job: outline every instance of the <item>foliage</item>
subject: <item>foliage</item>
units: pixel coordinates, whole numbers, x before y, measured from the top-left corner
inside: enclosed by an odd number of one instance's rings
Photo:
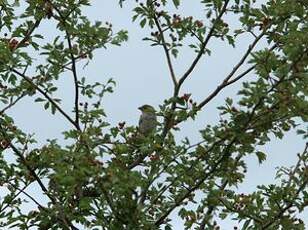
[[[127,31],[113,32],[111,23],[92,22],[82,14],[82,8],[90,5],[90,0],[50,0],[14,1],[0,0],[0,6],[0,88],[1,109],[0,126],[1,151],[0,162],[0,184],[5,192],[1,195],[0,210],[0,226],[7,229],[15,227],[19,229],[172,229],[170,213],[176,212],[184,221],[185,229],[219,229],[219,219],[232,218],[244,229],[304,229],[304,222],[297,216],[308,206],[308,161],[307,144],[299,155],[297,164],[291,168],[280,168],[277,173],[277,183],[269,185],[260,185],[256,191],[250,194],[237,194],[236,187],[244,180],[246,173],[245,156],[256,155],[260,164],[266,161],[267,153],[261,152],[260,147],[270,142],[270,137],[283,138],[285,133],[308,121],[307,99],[308,29],[308,5],[306,0],[269,0],[262,4],[255,0],[201,0],[200,5],[205,13],[202,19],[177,14],[172,11],[182,6],[180,0],[136,0],[132,18],[140,27],[152,30],[144,39],[152,46],[162,48],[173,85],[173,96],[162,102],[157,113],[164,118],[156,132],[148,136],[141,136],[135,127],[121,123],[116,127],[110,127],[103,109],[102,100],[106,93],[113,93],[115,81],[89,83],[87,78],[79,76],[78,61],[91,61],[94,50],[111,45],[120,45],[128,39]],[[220,39],[235,48],[240,36],[252,37],[252,42],[229,74],[225,76],[215,90],[199,102],[193,101],[191,94],[181,94],[183,84],[191,77],[196,66],[203,56],[210,56],[212,51],[208,45],[211,40]],[[7,113],[20,101],[28,97],[33,98],[37,106],[43,106],[46,111],[64,118],[72,127],[62,135],[70,144],[64,145],[58,140],[48,140],[40,147],[32,147],[37,141],[33,136],[26,133],[14,123],[14,116]],[[201,110],[224,89],[239,81],[243,82],[238,92],[239,100],[235,102],[232,98],[226,98],[225,103],[218,107],[222,119],[215,125],[207,125],[199,131],[203,139],[196,144],[192,143],[188,133],[185,139],[177,141],[174,136],[175,130],[179,130],[180,124],[196,118]],[[72,86],[75,90],[73,112],[65,111],[57,94],[57,82],[66,73],[72,74]],[[183,47],[188,47],[197,54],[183,75],[177,75],[172,61],[183,54]],[[53,23],[57,30],[50,41],[38,31],[43,22]],[[228,13],[240,21],[237,29],[225,18]],[[297,129],[299,138],[307,139],[307,130]],[[21,207],[29,201],[37,207],[26,211]],[[41,192],[33,193],[27,188],[34,185]],[[245,76],[254,73],[254,80],[245,81]],[[267,44],[266,48],[256,48],[264,40]],[[124,8],[127,1],[120,0],[119,4]],[[45,200],[44,205],[40,200],[41,195]]]

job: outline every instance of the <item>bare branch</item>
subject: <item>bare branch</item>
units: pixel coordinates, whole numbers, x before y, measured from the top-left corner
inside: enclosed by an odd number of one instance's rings
[[[264,30],[253,42],[248,48],[243,56],[240,60],[235,66],[232,70],[222,82],[220,85],[218,85],[216,89],[205,99],[198,105],[199,110],[200,109],[206,105],[209,102],[223,89],[227,86],[234,83],[240,79],[245,76],[250,72],[257,66],[255,65],[254,65],[249,68],[245,71],[239,75],[234,79],[230,81],[230,80],[241,66],[243,65],[245,61],[252,51],[259,41],[265,34]]]
[[[15,200],[22,192],[21,191],[26,189],[30,184],[29,184],[27,185],[26,185],[22,188],[17,191],[19,192],[13,195],[15,196],[10,197],[9,201],[7,201],[7,204],[5,206],[1,207],[0,212],[1,214],[6,208],[10,207],[11,202]]]
[[[75,106],[75,123],[77,127],[78,125],[78,130],[80,130],[79,119],[79,92],[78,79],[76,67],[76,58],[73,53],[73,47],[71,37],[68,30],[66,29],[65,28],[66,38],[67,40],[70,53],[72,68],[71,70],[73,74],[74,83],[75,93],[74,108]],[[54,9],[56,10],[60,17],[63,24],[66,25],[66,19],[69,15],[69,14],[73,12],[74,9],[72,9],[70,13],[64,17],[61,13],[59,9],[55,6],[53,4]]]
[[[25,191],[25,188],[27,187],[25,187],[21,189],[19,188],[14,184],[10,182],[6,182],[15,189],[19,191],[19,195],[21,193],[28,197],[30,199],[39,207],[43,210],[47,211],[47,209],[43,206],[33,197]]]
[[[202,44],[199,52],[196,57],[193,61],[191,65],[181,78],[179,80],[178,84],[177,91],[179,91],[180,87],[189,76],[195,68],[199,61],[203,55],[207,45],[213,35],[214,32],[216,27],[216,22],[220,20],[226,11],[229,0],[226,0],[219,14],[215,20],[207,36]]]
[[[171,58],[168,47],[167,46],[165,38],[164,33],[159,22],[159,20],[156,15],[156,11],[153,16],[155,24],[157,28],[158,29],[162,44],[165,54],[167,61],[168,66],[173,83],[175,88],[176,88],[178,84],[177,81],[174,71],[173,65],[171,59]]]
[[[20,76],[29,83],[38,91],[53,105],[54,105],[57,110],[73,125],[76,129],[80,131],[80,128],[72,119],[52,98],[38,86],[28,77],[22,73],[15,69],[11,68],[10,70]]]
[[[20,95],[14,100],[11,99],[11,102],[4,108],[0,111],[0,114],[2,114],[7,110],[11,108],[13,106],[20,100],[25,96],[27,95],[24,93]]]
[[[181,87],[185,80],[187,79],[194,69],[203,55],[207,45],[214,33],[216,24],[217,21],[220,20],[226,11],[229,0],[225,0],[225,2],[219,14],[215,20],[209,32],[201,46],[200,50],[196,57],[193,61],[191,65],[188,69],[179,80],[178,83],[174,89],[173,96],[173,97],[177,97],[179,93]],[[166,136],[171,127],[171,125],[173,118],[173,113],[175,110],[176,106],[176,102],[173,102],[171,106],[171,115],[165,118],[164,125],[162,133],[163,140]]]

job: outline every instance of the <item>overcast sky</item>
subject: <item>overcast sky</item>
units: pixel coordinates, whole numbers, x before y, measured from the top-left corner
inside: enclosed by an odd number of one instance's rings
[[[163,50],[158,47],[150,47],[148,43],[141,40],[148,31],[140,29],[137,23],[132,23],[132,3],[136,1],[129,1],[122,10],[118,5],[116,1],[92,0],[92,6],[85,9],[85,13],[93,20],[108,21],[112,23],[115,31],[125,29],[129,31],[129,41],[120,47],[110,46],[95,52],[94,59],[79,76],[85,76],[95,81],[105,82],[111,77],[115,79],[117,83],[114,93],[106,97],[104,103],[109,122],[114,125],[121,121],[125,121],[131,125],[136,125],[140,114],[137,108],[143,104],[150,104],[157,108],[164,100],[172,95],[173,86],[169,75]],[[213,49],[212,57],[204,57],[182,89],[181,93],[192,93],[192,98],[197,101],[201,100],[214,90],[224,77],[232,68],[247,47],[251,38],[243,37],[235,49],[220,42],[211,41],[209,45]],[[296,153],[303,151],[304,143],[293,131],[287,134],[283,140],[278,140],[273,137],[272,142],[259,149],[268,153],[268,160],[260,166],[255,156],[247,157],[248,167],[248,173],[244,183],[239,188],[239,192],[253,192],[258,184],[274,183],[275,167],[280,166],[289,166],[296,163]],[[55,116],[46,113],[40,105],[33,103],[33,99],[27,99],[17,104],[11,112],[18,124],[30,133],[35,133],[37,138],[43,143],[47,138],[62,138],[61,132],[71,126],[59,114]],[[212,124],[220,119],[216,107],[223,104],[225,96],[235,96],[240,83],[227,89],[204,108],[203,112],[199,113],[196,121],[187,123],[181,126],[182,131],[176,134],[178,138],[186,136],[191,137],[191,142],[197,142],[200,138],[198,130],[208,124]],[[58,85],[62,88],[58,96],[65,97],[64,106],[67,111],[71,111],[73,103],[72,99],[73,89],[71,83],[71,76],[68,72]],[[184,1],[183,7],[178,10],[188,16],[192,15],[201,19],[203,14],[199,1]],[[187,50],[183,56],[176,63],[176,74],[181,75],[190,64],[195,54]],[[48,37],[54,34],[47,21],[40,30]],[[174,217],[174,229],[184,229],[179,219]],[[222,223],[222,229],[229,229],[235,224],[229,220]],[[232,24],[237,25],[236,19],[232,19]],[[245,79],[253,78],[252,74]],[[177,216],[174,211],[173,216]]]

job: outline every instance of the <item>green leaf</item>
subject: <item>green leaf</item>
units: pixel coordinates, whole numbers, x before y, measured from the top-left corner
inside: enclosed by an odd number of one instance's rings
[[[46,100],[45,98],[39,98],[41,97],[37,98],[36,97],[35,102],[42,102]]]
[[[55,114],[56,112],[56,106],[53,104],[51,104],[51,110],[52,114]]]
[[[174,49],[171,50],[172,55],[176,58],[177,58],[179,51],[178,50],[174,48]]]
[[[231,106],[233,103],[233,99],[228,97],[227,99],[226,97],[226,101],[227,105]]]
[[[260,164],[263,163],[264,160],[266,160],[266,154],[264,152],[258,151],[256,153],[258,160]]]
[[[143,29],[146,24],[147,20],[146,18],[145,18],[141,20],[140,25]]]
[[[44,104],[44,108],[46,111],[49,107],[50,103],[48,102]]]
[[[180,4],[180,0],[173,0],[173,4],[174,4],[177,9]]]
[[[247,230],[251,221],[252,220],[246,220],[242,228],[242,230]]]

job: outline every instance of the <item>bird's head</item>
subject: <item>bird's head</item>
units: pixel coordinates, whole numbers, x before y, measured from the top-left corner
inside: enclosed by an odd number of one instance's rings
[[[145,105],[142,106],[138,108],[140,111],[147,113],[155,113],[155,111],[154,107],[153,107],[150,105],[145,104]]]

